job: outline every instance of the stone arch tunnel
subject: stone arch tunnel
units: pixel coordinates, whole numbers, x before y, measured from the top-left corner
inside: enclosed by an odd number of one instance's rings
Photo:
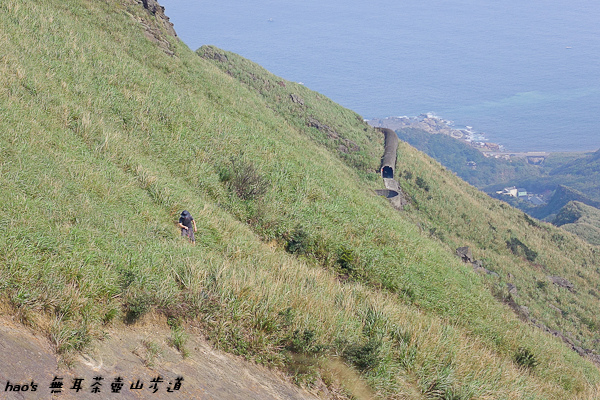
[[[397,151],[399,140],[397,135],[393,130],[379,127],[378,130],[384,134],[384,153],[381,162],[381,174],[383,179],[384,185],[386,189],[376,190],[377,194],[385,197],[389,200],[393,207],[401,211],[408,202],[403,193],[398,183],[394,178],[395,169],[397,158]]]
[[[381,163],[381,170],[382,178],[387,179],[394,179],[394,171],[396,163],[397,157],[397,152],[398,144],[399,140],[397,134],[393,130],[386,128],[378,128],[384,135],[385,142],[384,143],[384,152]]]

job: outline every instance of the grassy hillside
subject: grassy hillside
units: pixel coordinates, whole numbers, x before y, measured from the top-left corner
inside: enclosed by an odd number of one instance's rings
[[[590,243],[600,246],[600,210],[577,201],[572,201],[562,208],[552,223],[568,231],[576,234],[582,237]]]
[[[432,157],[463,179],[494,197],[502,200],[534,217],[551,222],[567,203],[575,201],[597,208],[600,204],[598,199],[597,176],[600,171],[598,164],[600,157],[600,150],[594,153],[554,153],[549,155],[542,165],[529,165],[524,158],[513,158],[508,160],[485,157],[480,151],[458,140],[443,134],[433,134],[419,129],[406,128],[397,130],[398,136],[404,141]],[[535,206],[528,201],[496,195],[496,191],[508,186],[524,187],[532,193],[554,193],[546,205]],[[577,229],[570,229],[570,232],[575,233],[586,241],[596,236],[595,229],[589,224],[580,224]],[[572,208],[567,208],[564,213],[570,214]],[[475,162],[477,166],[470,166],[469,162]],[[593,239],[590,243],[597,244]]]
[[[400,182],[412,201],[406,213],[400,215],[403,221],[412,222],[422,236],[432,238],[453,254],[456,248],[468,245],[473,249],[475,258],[482,260],[486,268],[500,274],[500,279],[486,279],[485,284],[496,297],[511,304],[515,301],[519,304],[537,310],[531,315],[558,331],[572,331],[567,326],[574,324],[579,328],[581,322],[574,318],[555,318],[554,309],[548,304],[578,304],[577,311],[583,319],[594,318],[594,309],[597,300],[591,294],[574,296],[560,289],[546,291],[550,276],[560,275],[572,280],[594,292],[598,262],[597,250],[548,224],[539,223],[523,213],[489,197],[450,173],[438,163],[404,143],[400,143],[397,169]],[[199,54],[212,60],[228,74],[234,76],[265,99],[280,108],[283,99],[289,99],[299,88],[273,84],[280,79],[235,54],[208,47],[197,50]],[[304,112],[283,113],[288,121],[306,130],[312,123],[303,116],[314,115],[313,104],[321,105],[320,94],[304,94]],[[385,275],[381,281],[389,288],[413,295],[414,290],[421,290],[427,286],[432,274],[423,280],[416,280],[414,274],[399,272],[411,284],[399,285]],[[594,347],[595,330],[593,323],[588,332],[580,331],[579,344]],[[311,131],[324,146],[333,145],[326,132]],[[517,297],[507,294],[506,289],[508,283],[524,288]],[[309,215],[302,226],[311,226],[321,216]],[[336,113],[335,109],[322,110],[319,118],[324,119]],[[365,279],[372,279],[374,272],[368,271]],[[352,126],[344,127],[344,132],[350,132]],[[582,259],[572,258],[577,253]],[[585,270],[587,279],[581,278]],[[576,310],[571,308],[565,315]],[[594,265],[594,271],[587,267]],[[335,225],[328,230],[336,230]]]
[[[82,349],[117,318],[133,323],[145,313],[156,312],[168,316],[177,345],[186,348],[181,333],[187,324],[199,324],[217,347],[284,369],[308,386],[319,380],[332,387],[345,386],[334,365],[341,360],[358,372],[380,398],[592,398],[597,395],[600,379],[598,368],[559,339],[519,317],[512,308],[525,305],[531,318],[569,336],[575,345],[591,349],[597,344],[598,254],[578,239],[547,224],[540,224],[477,191],[413,148],[400,145],[398,168],[401,184],[413,202],[402,214],[372,192],[382,186],[377,174],[383,138],[356,115],[307,88],[276,77],[241,57],[211,47],[195,53],[165,34],[161,43],[148,39],[148,25],[156,32],[162,26],[135,1],[42,1],[10,0],[0,3],[0,261],[0,291],[4,303],[25,322],[47,334],[61,353]],[[179,237],[175,223],[180,211],[188,208],[198,223],[198,242],[194,247]],[[481,276],[454,255],[455,247],[468,245],[487,268],[500,276]],[[546,276],[559,275],[574,283],[575,292],[552,284]],[[516,283],[518,294],[508,294],[507,282]]]

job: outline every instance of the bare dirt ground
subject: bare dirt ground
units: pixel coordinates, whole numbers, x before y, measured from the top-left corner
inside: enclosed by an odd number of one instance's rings
[[[170,343],[171,334],[164,321],[149,320],[130,326],[119,326],[108,332],[107,338],[94,344],[93,351],[75,356],[67,365],[56,354],[49,340],[17,322],[7,313],[0,316],[0,399],[144,399],[255,400],[284,399],[313,400],[318,398],[295,386],[281,374],[214,349],[198,334],[191,332],[184,348],[190,353],[185,359]],[[112,392],[120,387],[122,382],[120,392]]]

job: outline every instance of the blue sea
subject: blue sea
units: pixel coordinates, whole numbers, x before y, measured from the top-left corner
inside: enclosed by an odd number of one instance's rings
[[[392,116],[414,116],[429,112],[454,123],[457,128],[468,126],[511,151],[590,151],[600,148],[600,2],[589,0],[509,0],[484,2],[480,0],[375,0],[370,2],[354,0],[258,0],[254,1],[228,0],[217,2],[182,0],[160,0],[180,37],[193,50],[205,44],[210,44],[246,57],[285,79],[302,83],[368,119]]]

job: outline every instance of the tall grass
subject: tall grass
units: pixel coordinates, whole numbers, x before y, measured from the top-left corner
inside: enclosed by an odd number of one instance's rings
[[[11,0],[0,3],[0,112],[0,228],[0,288],[4,298],[26,322],[47,333],[61,353],[82,349],[117,317],[133,323],[147,312],[161,312],[174,322],[173,345],[186,351],[182,321],[199,321],[215,345],[259,362],[291,369],[302,356],[308,360],[298,374],[325,379],[344,375],[336,365],[340,360],[361,376],[380,397],[401,398],[417,393],[428,398],[593,398],[600,378],[596,368],[552,337],[526,325],[491,294],[495,283],[477,275],[453,256],[453,246],[468,244],[506,279],[508,271],[524,282],[543,278],[543,273],[505,248],[509,231],[534,250],[549,272],[566,275],[582,289],[597,281],[592,266],[597,264],[592,251],[565,233],[561,251],[547,250],[558,231],[545,225],[529,226],[520,215],[466,186],[419,153],[403,146],[398,170],[411,170],[431,187],[426,193],[416,182],[400,179],[414,202],[410,211],[400,215],[372,191],[382,183],[373,179],[382,150],[382,139],[352,112],[341,108],[322,96],[288,82],[271,85],[262,92],[237,80],[249,67],[255,76],[267,73],[230,55],[235,69],[228,74],[170,37],[176,56],[169,56],[146,39],[138,19],[145,11],[129,2],[46,1]],[[239,196],[222,176],[233,160],[243,160],[266,183],[259,195]],[[179,238],[175,224],[179,211],[189,209],[199,225],[196,247]],[[594,323],[588,295],[576,296],[549,285],[547,290]],[[551,326],[537,293],[521,292],[535,315]],[[514,358],[523,347],[529,350],[538,364],[525,371]],[[301,227],[306,244],[303,251],[289,253],[287,243]],[[308,115],[335,130],[338,138],[306,124]],[[361,150],[349,153],[337,151],[345,138],[356,143]],[[595,337],[584,329],[578,334],[586,344]],[[290,90],[302,98],[304,106],[290,99]],[[578,327],[578,316],[566,325]],[[569,270],[579,271],[584,277],[576,278]],[[275,79],[265,74],[263,83]]]

